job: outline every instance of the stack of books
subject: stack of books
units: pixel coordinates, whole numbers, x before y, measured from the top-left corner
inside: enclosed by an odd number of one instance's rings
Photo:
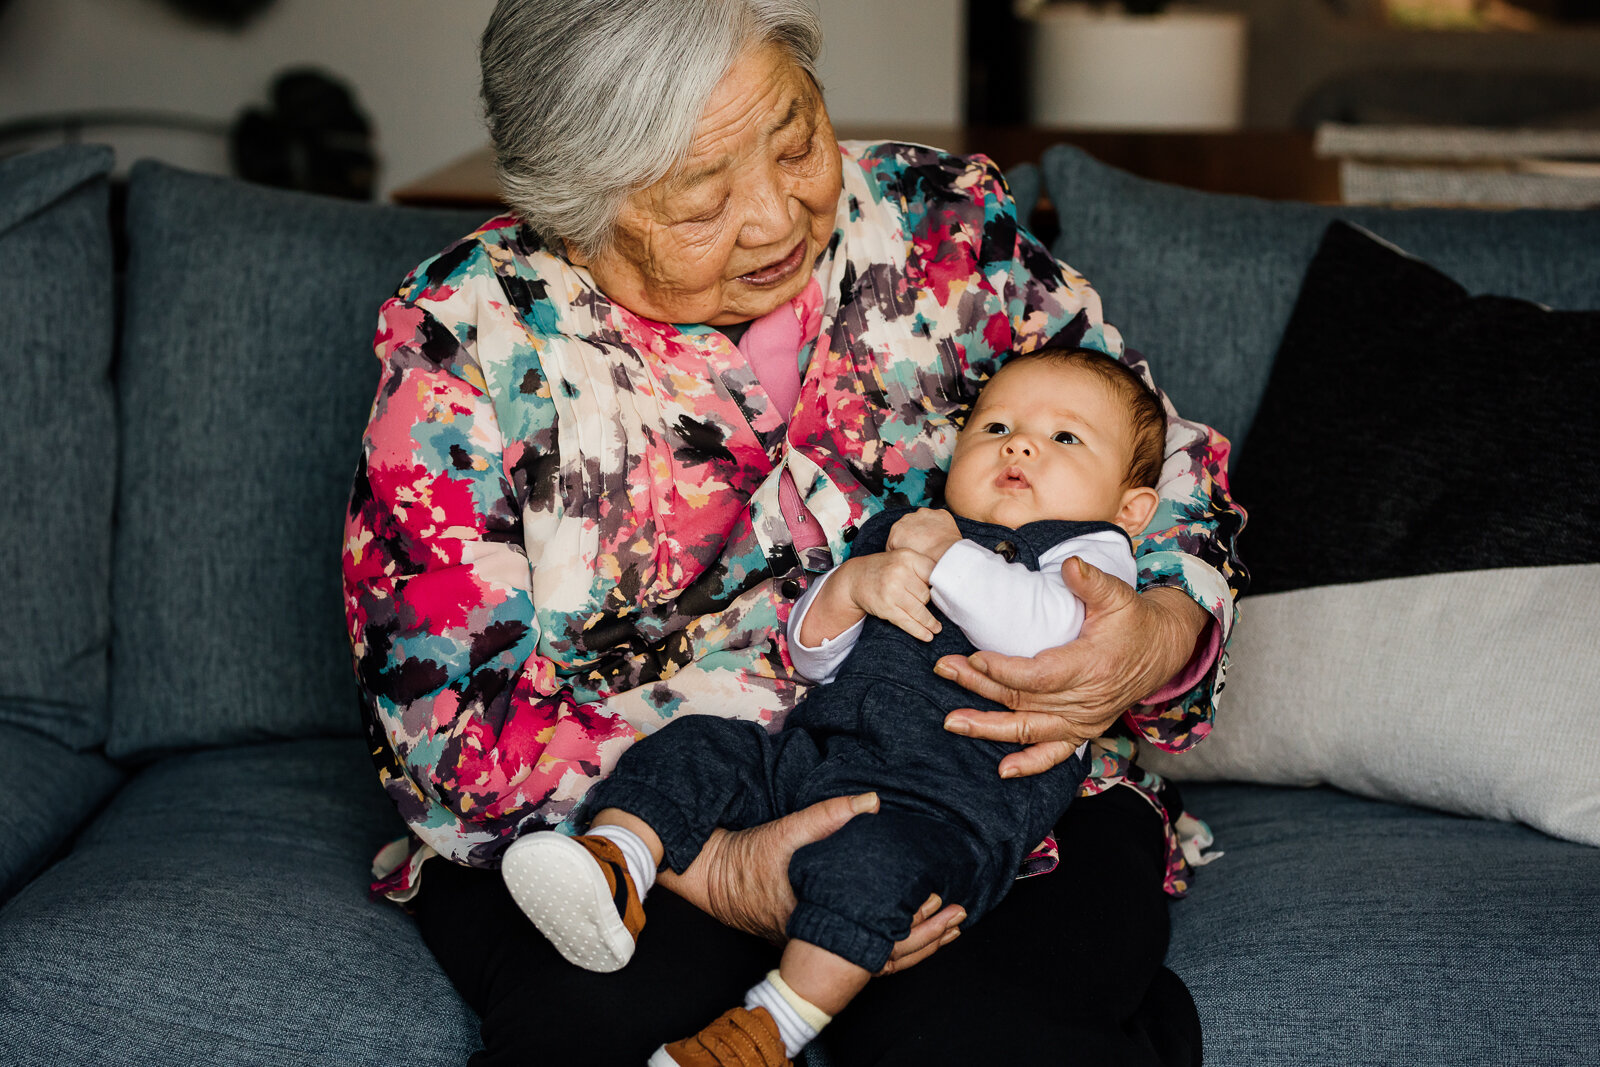
[[[1314,150],[1318,156],[1340,159],[1341,196],[1345,203],[1425,206],[1580,208],[1600,207],[1600,129],[1499,129],[1472,127],[1385,126],[1325,124],[1317,130]]]

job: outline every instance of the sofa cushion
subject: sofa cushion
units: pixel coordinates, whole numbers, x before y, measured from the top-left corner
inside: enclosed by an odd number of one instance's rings
[[[1358,793],[1491,817],[1519,819],[1555,835],[1600,846],[1600,739],[1592,715],[1600,685],[1600,529],[1600,475],[1581,433],[1600,388],[1600,312],[1552,312],[1518,300],[1470,296],[1439,271],[1342,223],[1334,223],[1310,266],[1233,488],[1250,513],[1252,589],[1235,632],[1224,712],[1208,742],[1183,755],[1148,758],[1146,764],[1175,778],[1295,784],[1330,783]]]
[[[225,742],[359,733],[360,717],[340,598],[339,557],[344,509],[379,368],[370,351],[378,307],[417,262],[482,221],[482,214],[376,207],[263,188],[146,163],[134,167],[129,191],[127,313],[120,374],[123,455],[116,548],[113,708],[108,751],[118,758]]]
[[[172,757],[144,769],[82,836],[75,850],[13,898],[0,915],[0,1033],[12,1035],[20,1063],[68,1066],[106,1063],[309,1065],[372,1063],[462,1063],[477,1046],[477,1021],[437,967],[409,917],[392,904],[367,899],[367,856],[404,828],[376,782],[362,743],[354,738],[256,745]]]
[[[1587,311],[1554,311],[1514,298],[1472,295],[1444,273],[1352,226],[1333,223],[1308,268],[1252,430],[1252,449],[1234,466],[1233,492],[1252,516],[1248,538],[1252,594],[1336,583],[1495,567],[1600,563],[1600,475],[1586,431],[1600,397],[1600,284]],[[1599,246],[1589,268],[1600,278]]]
[[[1061,222],[1054,254],[1086,275],[1103,299],[1106,318],[1121,329],[1129,345],[1148,356],[1157,379],[1184,415],[1210,423],[1241,446],[1245,440],[1303,276],[1327,224],[1336,217],[1353,221],[1432,263],[1474,293],[1494,292],[1569,310],[1595,307],[1598,290],[1595,248],[1600,248],[1600,210],[1486,212],[1309,205],[1199,192],[1145,180],[1105,166],[1077,148],[1056,145],[1041,160],[1046,189]]]
[[[0,300],[0,376],[5,381],[6,411],[0,422],[0,606],[0,722],[27,726],[80,750],[105,739],[112,506],[117,461],[115,415],[109,374],[113,347],[113,283],[107,181],[113,154],[104,146],[68,146],[0,160],[0,261],[6,265],[5,295]]]
[[[1187,786],[1186,805],[1213,825],[1226,857],[1202,870],[1189,897],[1175,904],[1168,965],[1188,983],[1202,1016],[1207,1064],[1324,1067],[1329,1064],[1524,1064],[1542,1067],[1593,1062],[1593,1006],[1600,998],[1600,972],[1593,967],[1593,888],[1600,883],[1600,850],[1552,839],[1512,823],[1489,823],[1351,797],[1328,789],[1299,791],[1256,786]]]
[[[51,738],[8,723],[0,723],[0,902],[7,898],[52,858],[69,847],[73,835],[121,782],[124,775],[97,752],[76,752]]]

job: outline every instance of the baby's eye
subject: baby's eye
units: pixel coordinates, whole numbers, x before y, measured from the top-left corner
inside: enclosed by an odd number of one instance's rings
[[[1074,444],[1081,443],[1080,439],[1076,435],[1069,431],[1059,431],[1052,436],[1052,440],[1065,444]]]
[[[983,425],[983,432],[991,434],[1002,435],[1010,433],[1009,428],[1006,424],[998,422],[991,422]]]

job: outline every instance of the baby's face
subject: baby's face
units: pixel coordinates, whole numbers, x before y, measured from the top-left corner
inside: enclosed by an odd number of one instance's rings
[[[1030,521],[1049,519],[1119,521],[1133,444],[1126,408],[1109,386],[1092,371],[1043,359],[1003,368],[985,387],[957,442],[946,482],[946,504],[959,516],[1016,528]]]

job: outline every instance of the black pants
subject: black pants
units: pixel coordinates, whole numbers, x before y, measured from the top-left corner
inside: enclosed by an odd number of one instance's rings
[[[985,921],[905,973],[874,980],[824,1033],[823,1041],[837,1067],[1024,1062],[1107,1065],[1199,1064],[1199,1019],[1182,983],[1160,966],[1168,939],[1167,902],[1161,890],[1165,852],[1160,821],[1145,801],[1130,790],[1119,788],[1074,802],[1056,828],[1064,862],[1055,872],[1021,881]],[[466,1001],[481,1016],[484,1049],[470,1061],[476,1067],[520,1065],[641,1064],[659,1044],[692,1034],[729,1007],[742,1003],[744,992],[777,963],[777,948],[727,928],[662,888],[646,902],[647,924],[632,963],[614,974],[588,973],[564,961],[513,904],[498,874],[430,860],[414,907],[422,935]]]

